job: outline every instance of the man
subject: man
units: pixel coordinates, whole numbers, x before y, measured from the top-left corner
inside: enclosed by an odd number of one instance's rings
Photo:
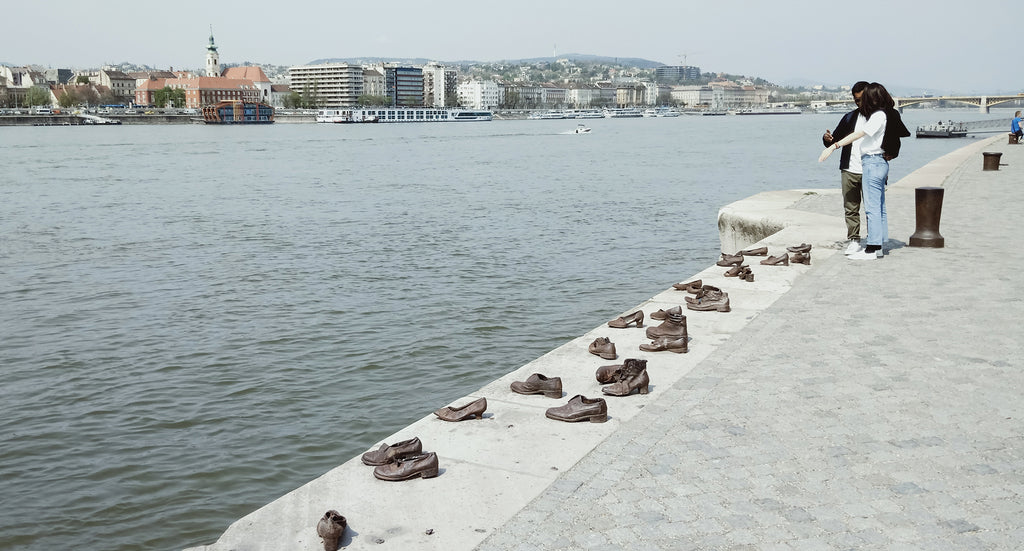
[[[1021,114],[1022,112],[1018,110],[1015,112],[1014,117],[1011,122],[1011,133],[1015,135],[1019,141],[1022,136],[1024,136],[1024,131],[1022,131],[1021,124],[1022,119]]]
[[[842,148],[840,160],[841,180],[848,244],[844,254],[850,255],[862,250],[860,238],[860,215],[862,196],[862,173],[860,145],[858,140]],[[882,146],[884,152],[883,157],[887,162],[897,157],[901,148],[900,138],[910,136],[910,132],[903,123],[899,114],[893,107],[886,110],[886,123]],[[823,137],[823,146],[828,147],[855,131],[861,98],[865,89],[869,83],[865,81],[859,81],[850,89],[857,108],[843,116],[834,131],[826,131]]]

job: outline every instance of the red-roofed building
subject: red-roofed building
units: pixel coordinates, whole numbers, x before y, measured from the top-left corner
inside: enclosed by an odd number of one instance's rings
[[[262,100],[261,89],[250,80],[219,77],[196,77],[194,78],[158,79],[146,81],[136,89],[135,103],[142,105],[155,105],[155,92],[169,86],[173,89],[181,89],[185,91],[186,103],[185,107],[198,109],[225,100],[241,100],[247,102],[258,102]]]
[[[260,100],[269,104],[272,102],[272,83],[259,66],[241,66],[228,68],[224,70],[221,76],[225,78],[249,80],[260,89],[261,96]]]

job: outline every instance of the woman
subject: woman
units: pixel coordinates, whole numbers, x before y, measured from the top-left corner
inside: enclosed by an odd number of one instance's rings
[[[864,90],[859,107],[856,125],[853,133],[834,143],[823,151],[819,158],[819,163],[828,158],[833,151],[859,139],[862,165],[862,186],[867,227],[867,235],[864,250],[848,255],[848,258],[858,260],[873,260],[883,256],[882,244],[888,239],[887,219],[885,205],[885,188],[889,168],[882,147],[886,124],[886,110],[894,108],[894,102],[884,86],[876,82],[868,85]]]

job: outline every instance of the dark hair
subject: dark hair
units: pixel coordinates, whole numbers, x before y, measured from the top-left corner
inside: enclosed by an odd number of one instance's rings
[[[861,114],[867,117],[876,112],[882,110],[891,109],[896,104],[883,85],[876,82],[872,82],[866,86],[859,108]]]
[[[858,93],[864,90],[869,84],[868,82],[864,81],[858,81],[853,85],[851,89],[851,93]]]

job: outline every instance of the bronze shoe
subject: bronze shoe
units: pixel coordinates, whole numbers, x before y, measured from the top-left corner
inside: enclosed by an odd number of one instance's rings
[[[464,405],[457,407],[453,407],[447,406],[434,412],[437,417],[445,421],[456,422],[471,418],[479,419],[483,419],[483,414],[486,410],[487,406],[486,398],[483,397]]]
[[[597,355],[604,359],[613,360],[617,358],[615,346],[607,337],[599,337],[590,344],[588,349],[591,354]]]
[[[635,323],[638,328],[643,326],[644,313],[641,309],[632,313],[610,321],[606,324],[612,328],[625,328]]]
[[[688,353],[688,339],[686,338],[659,337],[658,339],[654,339],[651,344],[639,344],[639,350],[650,352],[667,351],[677,353]]]
[[[687,308],[696,311],[707,311],[716,310],[720,312],[729,312],[731,309],[728,293],[722,292],[720,295],[714,298],[710,297],[701,298],[697,303],[687,303]]]
[[[787,252],[800,253],[809,253],[813,245],[806,243],[799,244],[801,245],[787,247]]]
[[[718,266],[727,267],[735,265],[742,264],[744,259],[742,255],[729,255],[722,252],[722,258],[716,263]]]
[[[335,510],[328,510],[319,521],[317,525],[317,533],[323,540],[324,551],[335,551],[338,549],[339,541],[347,526],[347,519]]]
[[[763,265],[767,265],[778,266],[778,265],[787,266],[789,265],[789,253],[784,253],[783,255],[775,256],[770,256],[759,263]]]
[[[658,311],[651,314],[650,318],[654,320],[666,320],[668,313],[676,313],[681,314],[682,310],[681,306],[676,306],[667,310],[659,309]],[[685,297],[688,299],[690,297]]]
[[[393,463],[377,466],[374,470],[374,476],[380,480],[393,481],[405,480],[417,477],[430,478],[438,476],[439,471],[438,460],[436,453],[430,452],[425,454],[400,459]]]
[[[599,367],[595,374],[597,381],[601,384],[608,384],[623,380],[631,370],[646,370],[647,360],[633,359],[626,359],[623,364],[609,365]]]
[[[382,444],[379,449],[365,453],[362,457],[362,462],[367,465],[374,466],[382,465],[390,463],[400,458],[422,454],[422,445],[418,437],[414,438],[397,443],[393,445]]]
[[[749,269],[748,265],[736,265],[731,268],[724,273],[725,277],[736,277],[743,273],[743,269]]]
[[[534,373],[528,377],[526,381],[520,382],[518,381],[511,383],[510,387],[513,392],[526,395],[543,394],[548,397],[555,398],[561,398],[562,394],[562,385],[560,377],[553,377],[549,378],[539,373]]]
[[[705,298],[716,299],[723,293],[720,288],[709,285],[704,285],[700,291],[695,297],[685,297],[685,301],[689,304],[699,304],[700,300]]]
[[[660,337],[671,337],[675,339],[687,337],[687,331],[686,316],[680,313],[670,313],[667,317],[660,325],[649,327],[646,331],[646,336],[651,339],[656,339]]]
[[[748,256],[767,256],[768,251],[766,246],[764,247],[744,250],[737,253],[737,255]]]
[[[807,253],[794,253],[790,258],[791,263],[799,264],[810,265],[811,256],[809,252]]]
[[[673,284],[673,288],[677,290],[684,291],[688,292],[692,294],[696,294],[702,286],[702,280],[698,279],[690,282]]]
[[[739,276],[740,279],[750,282],[754,282],[754,275],[748,266],[745,266],[743,272]]]
[[[649,390],[650,379],[646,369],[646,359],[642,363],[632,362],[624,368],[621,379],[617,382],[602,388],[602,393],[613,396],[627,396],[633,393],[634,390],[638,390],[640,394],[647,394]]]
[[[589,399],[581,395],[576,395],[566,404],[562,406],[550,408],[546,410],[546,417],[556,420],[568,422],[573,422],[588,421],[596,423],[606,422],[607,418],[607,406],[605,400],[601,398]]]

